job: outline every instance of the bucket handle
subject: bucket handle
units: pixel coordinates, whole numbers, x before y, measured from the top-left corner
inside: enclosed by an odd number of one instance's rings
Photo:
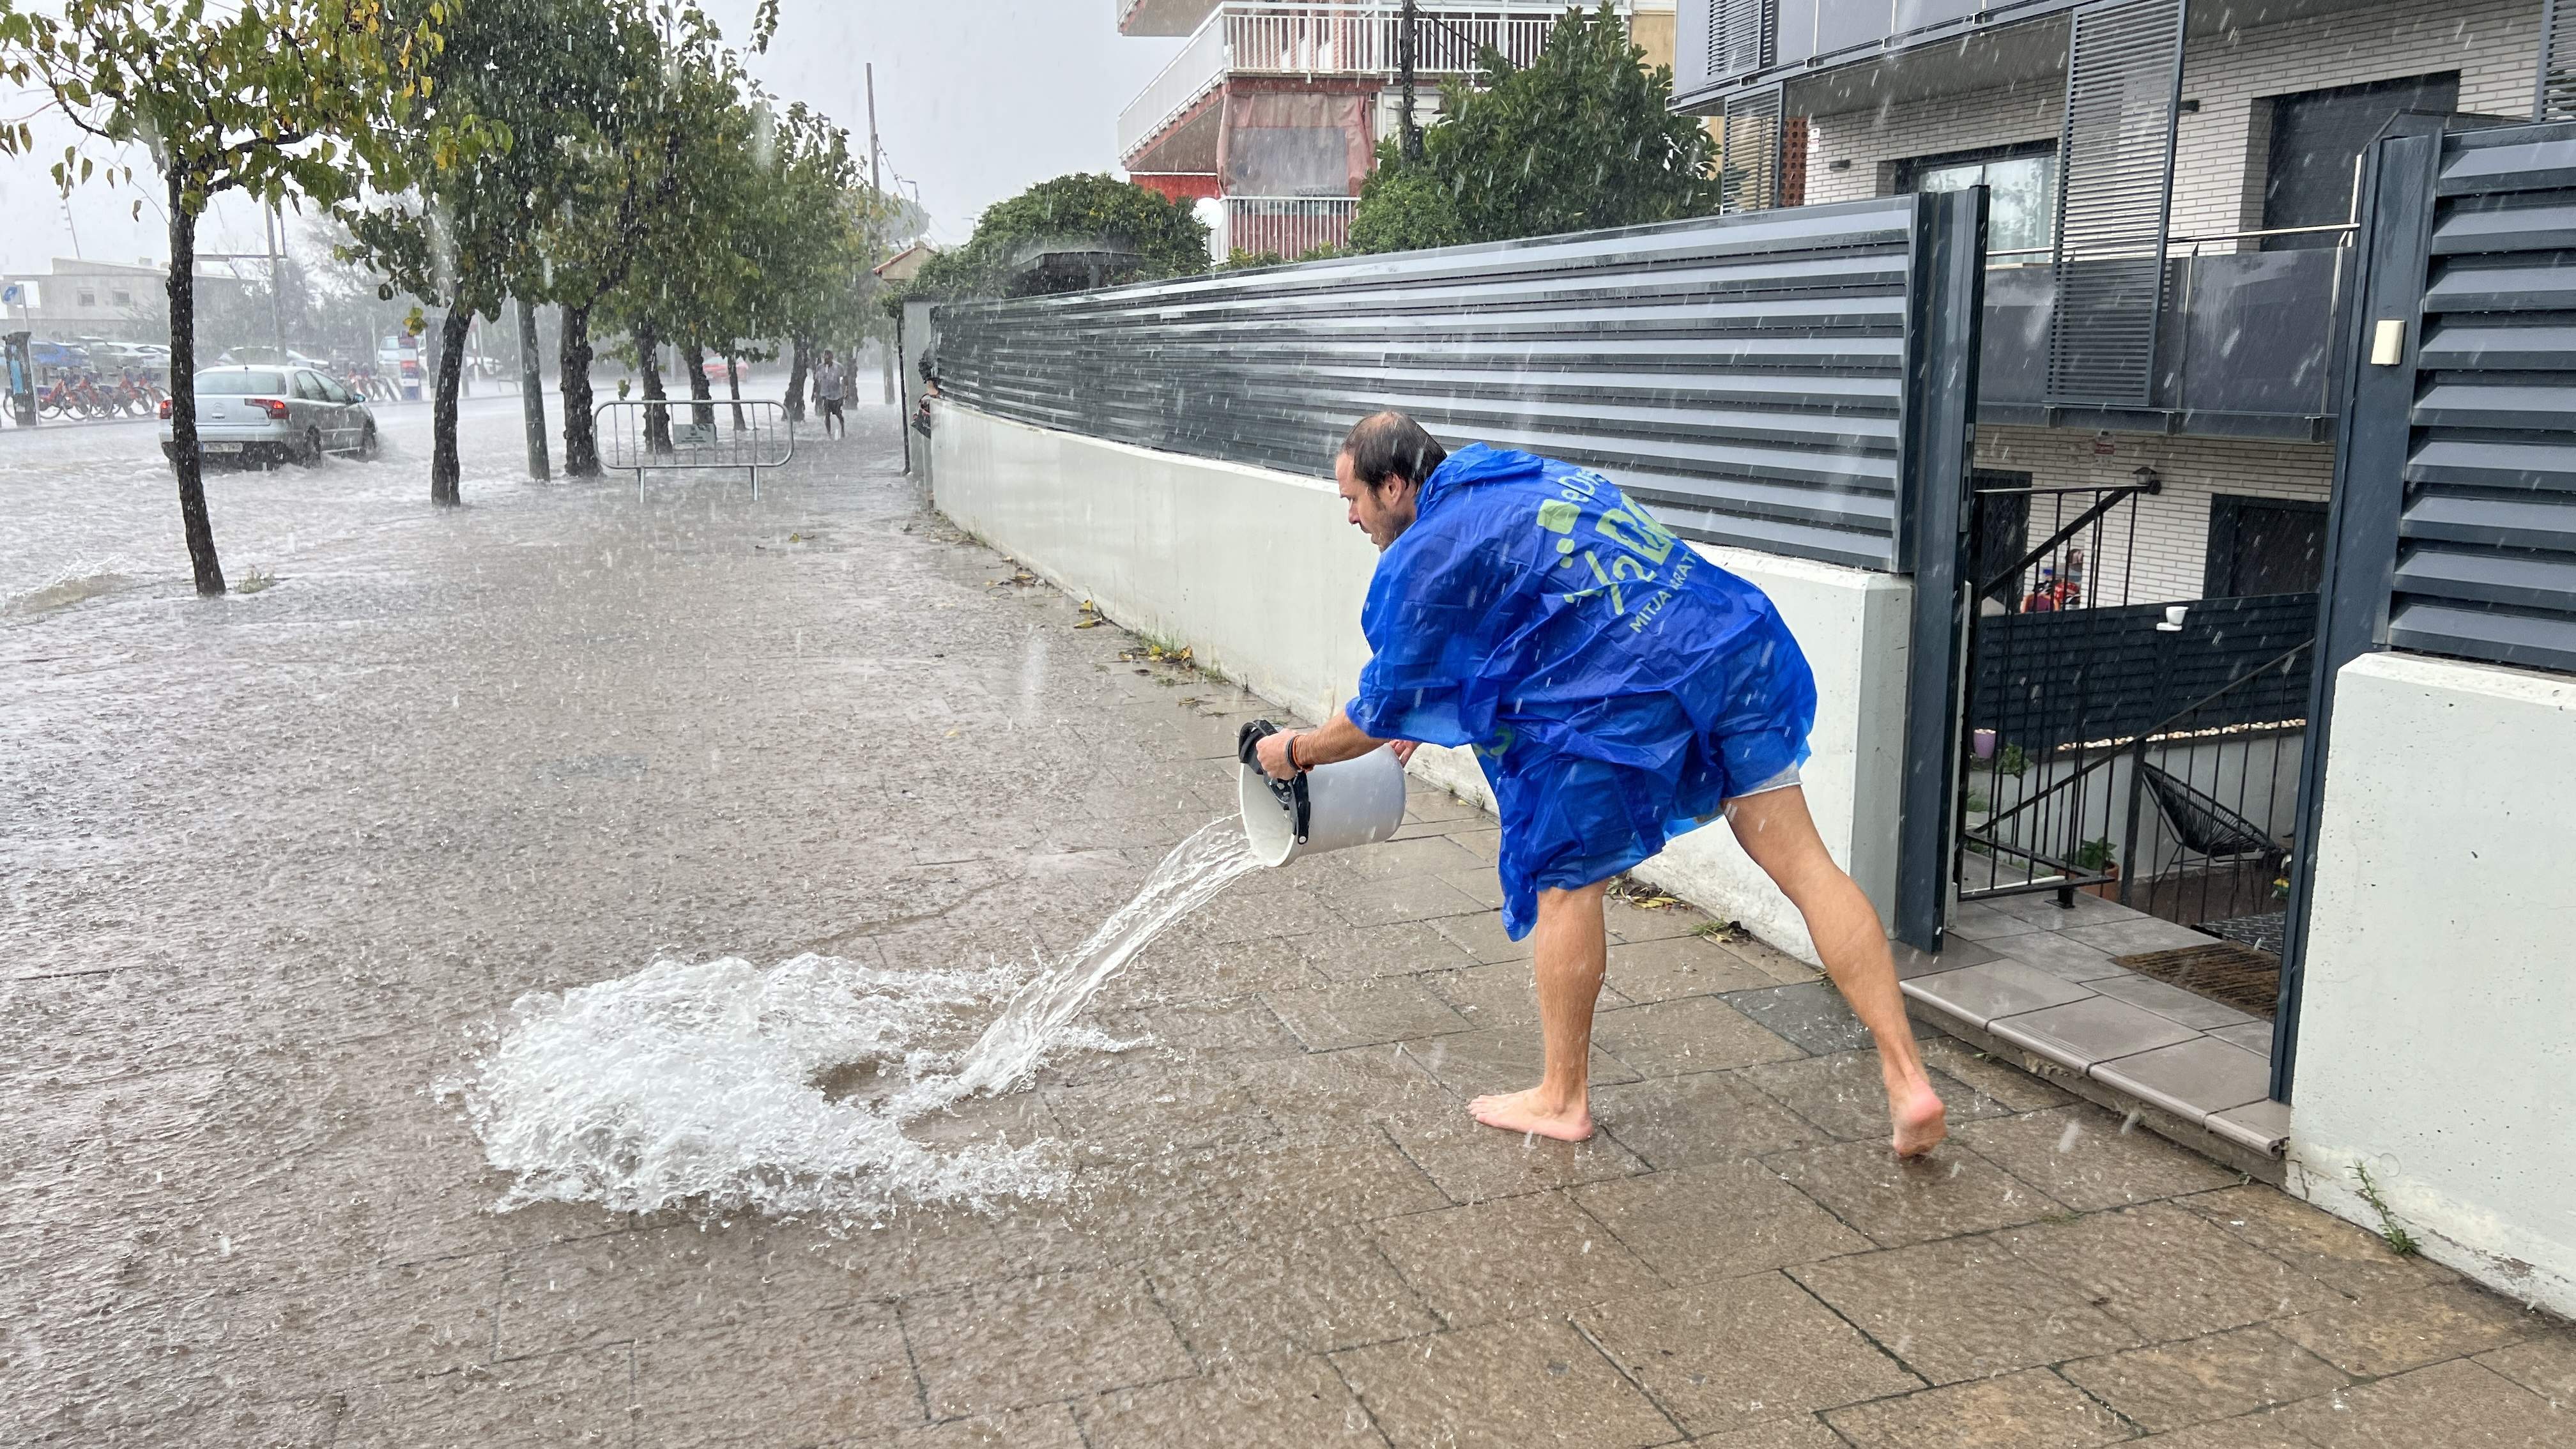
[[[1257,772],[1291,819],[1295,841],[1302,845],[1308,842],[1311,819],[1311,803],[1307,776],[1301,773],[1286,781],[1277,780],[1262,769],[1258,759],[1258,746],[1263,739],[1280,732],[1277,726],[1265,719],[1256,719],[1241,725],[1238,735],[1238,755],[1243,766]]]

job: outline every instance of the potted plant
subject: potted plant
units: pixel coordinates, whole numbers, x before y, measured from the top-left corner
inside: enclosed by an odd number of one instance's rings
[[[2081,843],[2075,855],[2074,863],[2082,873],[2105,875],[2107,880],[2082,887],[2086,892],[2100,898],[2111,899],[2116,895],[2116,884],[2120,877],[2120,869],[2112,843],[2107,836]]]

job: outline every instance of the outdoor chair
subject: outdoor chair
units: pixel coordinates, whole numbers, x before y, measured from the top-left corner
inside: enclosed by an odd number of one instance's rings
[[[2240,814],[2161,768],[2140,762],[2141,778],[2176,838],[2176,849],[2163,874],[2181,865],[2184,855],[2197,855],[2208,861],[2230,860],[2258,855],[2265,870],[2277,872],[2289,854],[2288,847]]]

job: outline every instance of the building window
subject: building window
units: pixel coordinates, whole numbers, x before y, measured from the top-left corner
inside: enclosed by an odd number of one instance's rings
[[[2039,262],[2052,245],[2056,192],[2056,143],[2045,141],[2002,148],[1915,159],[1899,164],[1896,189],[1899,193],[1956,191],[1980,185],[1990,187],[1988,253],[2004,264]]]
[[[83,308],[94,308],[97,304],[95,291],[84,289],[76,292],[77,305]]]
[[[122,289],[115,289],[111,291],[112,304],[119,307],[130,307],[133,303],[132,293],[128,290]]]
[[[2327,509],[2324,503],[2221,494],[2211,497],[2203,596],[2217,598],[2312,592],[2320,588]]]
[[[2398,115],[2409,112],[2448,114],[2457,111],[2458,71],[2270,97],[2268,150],[2261,226],[2265,230],[2339,225],[2351,221],[2356,161],[2362,150]],[[2338,233],[2320,232],[2264,239],[2265,250],[2338,245]]]

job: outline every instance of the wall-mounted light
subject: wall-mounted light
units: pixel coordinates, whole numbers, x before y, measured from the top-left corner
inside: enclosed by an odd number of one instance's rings
[[[2162,486],[2160,475],[2152,467],[2143,465],[2134,470],[2133,477],[2138,487],[2144,492],[2150,494],[2160,494]]]
[[[1847,158],[1832,160],[1828,166],[1829,171],[1840,172],[1851,170],[1852,162]]]
[[[2201,109],[2201,102],[2197,99],[2183,99],[2178,104],[2179,112],[2185,114],[2197,114]]]

